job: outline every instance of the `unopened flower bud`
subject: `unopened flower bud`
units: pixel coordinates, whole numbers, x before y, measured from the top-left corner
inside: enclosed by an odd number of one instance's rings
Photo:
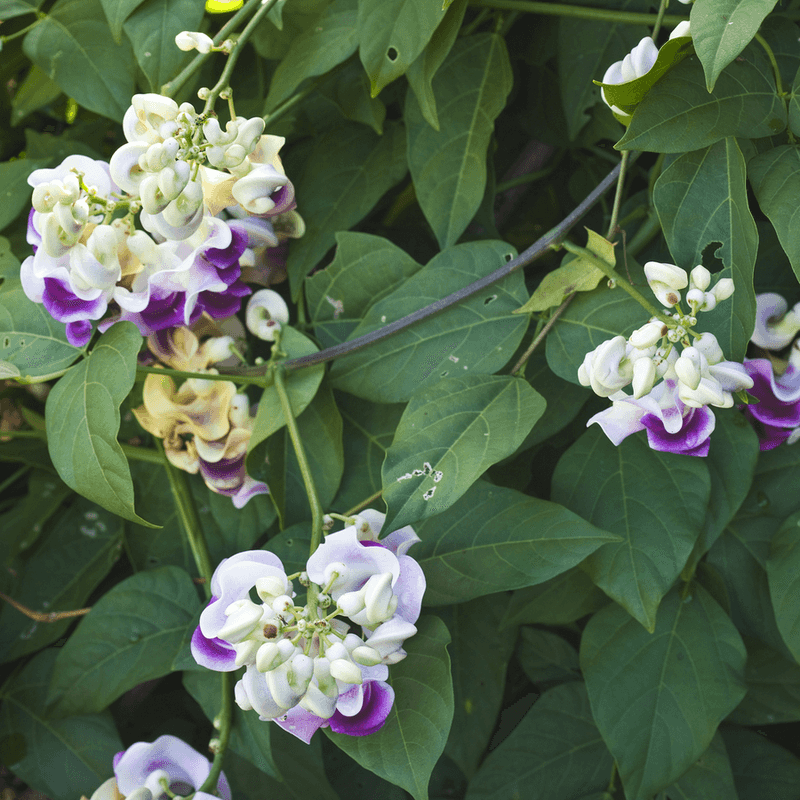
[[[190,51],[194,49],[201,53],[206,54],[210,52],[213,46],[213,40],[204,33],[198,32],[183,31],[176,35],[175,40],[177,47],[183,51]]]
[[[632,382],[633,398],[638,399],[649,393],[653,387],[656,377],[656,368],[651,358],[643,358],[635,361],[633,367],[633,377]]]
[[[363,644],[353,649],[351,656],[355,662],[364,666],[374,666],[381,663],[382,657],[378,651],[367,645]]]
[[[710,284],[711,280],[711,274],[709,270],[701,265],[698,265],[691,270],[690,275],[690,289],[698,289],[704,292]]]
[[[657,262],[647,262],[644,267],[645,275],[653,293],[664,306],[671,307],[679,303],[681,298],[679,290],[685,288],[688,284],[688,275],[684,270],[672,264]]]
[[[363,679],[361,671],[358,666],[348,659],[341,658],[330,661],[330,673],[332,677],[345,683],[352,684],[361,684]]]
[[[269,289],[261,289],[253,294],[249,300],[246,311],[246,325],[249,331],[259,338],[265,341],[274,341],[276,333],[289,321],[289,312],[287,304],[277,292]]]
[[[675,370],[680,381],[694,391],[698,388],[703,372],[704,362],[705,360],[701,353],[693,347],[688,347],[683,350],[681,355],[675,363]]]
[[[711,290],[711,294],[715,297],[717,302],[721,302],[729,298],[734,293],[734,283],[732,279],[728,278],[721,278]]]
[[[218,633],[217,637],[233,643],[237,642],[249,635],[255,628],[261,618],[262,608],[249,600],[241,600],[233,603],[224,610],[228,619]]]
[[[658,343],[664,335],[666,335],[667,329],[664,323],[657,319],[653,319],[632,333],[628,340],[630,344],[637,348],[641,349],[648,348]]]

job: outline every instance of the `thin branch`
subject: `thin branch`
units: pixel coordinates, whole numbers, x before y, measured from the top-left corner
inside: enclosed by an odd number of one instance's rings
[[[619,162],[596,188],[560,223],[521,254],[487,276],[423,308],[356,339],[333,346],[312,354],[285,361],[282,366],[288,372],[327,362],[351,353],[396,334],[465,300],[543,256],[554,244],[558,244],[569,231],[588,211],[601,196],[615,183],[620,171]],[[232,368],[224,370],[225,375],[247,375],[257,377],[264,376],[267,366],[245,368]]]
[[[12,606],[26,616],[38,622],[49,623],[55,622],[60,620],[82,616],[90,612],[92,608],[85,608],[74,610],[58,612],[51,612],[47,613],[34,611],[19,603],[15,600],[4,593],[0,592],[0,598]]]
[[[380,498],[382,494],[382,490],[378,490],[378,491],[349,510],[344,515],[345,517],[349,517],[355,514],[376,500]]]

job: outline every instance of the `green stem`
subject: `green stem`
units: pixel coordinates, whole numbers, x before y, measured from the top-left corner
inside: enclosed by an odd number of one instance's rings
[[[23,438],[28,438],[39,439],[43,441],[47,439],[45,431],[27,430],[6,430],[1,432],[2,437]],[[2,446],[1,442],[0,446]]]
[[[235,66],[242,49],[263,17],[271,10],[278,0],[259,0],[260,6],[253,15],[238,38],[234,47],[228,58],[227,62],[217,83],[210,92],[206,101],[204,111],[207,112],[212,110],[222,91],[229,88],[229,82]]]
[[[175,378],[181,378],[188,379],[195,378],[204,380],[233,382],[243,384],[252,382],[252,378],[245,378],[235,375],[222,375],[210,373],[185,371],[171,369],[164,367],[145,367],[144,366],[136,368],[137,379],[143,379],[147,374],[166,375]]]
[[[130,460],[134,460],[149,463],[163,465],[164,459],[160,453],[156,450],[151,448],[146,448],[120,443],[124,455]]]
[[[24,476],[31,468],[30,466],[24,465],[17,470],[0,484],[0,494],[16,482],[20,478]]]
[[[473,33],[487,18],[491,12],[488,8],[482,8],[476,15],[474,19],[459,32],[459,36],[467,36]]]
[[[322,542],[323,526],[323,511],[319,501],[313,478],[285,385],[285,376],[283,366],[279,365],[275,370],[275,386],[280,400],[283,413],[304,483],[312,514],[312,521],[310,554],[313,554]],[[308,602],[311,619],[316,619],[317,591],[316,587],[312,582],[308,589]]]
[[[216,795],[218,790],[217,786],[222,769],[224,757],[228,747],[232,726],[233,705],[232,700],[232,680],[233,674],[229,672],[221,672],[221,707],[219,717],[219,742],[208,777],[197,791]]]
[[[629,242],[626,249],[627,254],[632,258],[636,258],[639,252],[644,249],[661,230],[661,225],[657,213],[652,208],[645,219]]]
[[[619,176],[618,176],[616,189],[608,232],[606,236],[608,240],[613,242],[613,237],[615,237],[624,184],[626,170],[631,151],[626,150],[622,153]]]
[[[162,462],[167,474],[178,514],[200,575],[205,579],[203,586],[207,598],[211,598],[211,590],[210,586],[212,574],[210,555],[203,534],[202,528],[194,502],[186,473],[173,466],[164,455]],[[157,445],[163,453],[163,445],[157,439]]]
[[[352,516],[362,509],[364,508],[374,501],[380,498],[382,494],[382,488],[346,512],[343,516],[347,518]]]
[[[4,44],[15,39],[25,35],[43,21],[47,15],[37,11],[37,20],[20,30],[5,36],[0,36],[0,44]]]
[[[664,322],[671,327],[674,327],[675,321],[665,315],[657,309],[648,301],[628,282],[623,279],[615,270],[589,250],[574,244],[565,239],[560,245],[569,252],[584,258],[625,291],[643,307],[652,316]]]
[[[545,168],[512,178],[496,185],[495,192],[496,195],[517,187],[523,185],[535,182],[548,176],[554,171],[560,161],[560,157],[552,164]]]
[[[172,98],[213,53],[198,54],[175,78],[161,86],[161,94]],[[261,0],[249,0],[220,30],[213,38],[214,45],[219,46],[236,27],[260,4]]]
[[[775,55],[771,48],[761,34],[756,33],[754,38],[762,47],[765,51],[770,62],[775,76],[777,93],[779,96],[783,96],[784,94],[780,72]]]
[[[531,0],[471,0],[470,4],[481,7],[505,9],[537,14],[570,17],[635,25],[654,25],[658,19],[658,15],[636,12],[627,12],[557,3],[535,2]],[[687,19],[685,15],[662,15],[662,22],[672,27]]]
[[[510,372],[511,375],[516,375],[544,339],[559,317],[572,301],[576,293],[568,295],[562,303],[552,314],[547,322],[537,334],[529,347],[514,366]]]
[[[272,125],[278,120],[315,90],[318,82],[315,81],[304,89],[298,92],[278,106],[274,111],[264,117],[266,125]]]
[[[651,38],[656,41],[658,34],[660,30],[666,9],[667,5],[667,0],[661,0],[658,12],[656,21],[654,25],[652,35],[651,33]]]

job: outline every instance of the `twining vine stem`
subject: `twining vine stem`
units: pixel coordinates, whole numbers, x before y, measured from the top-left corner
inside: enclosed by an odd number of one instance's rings
[[[217,796],[217,786],[222,769],[224,756],[227,749],[231,733],[233,708],[232,697],[232,688],[231,684],[233,676],[231,672],[221,672],[221,710],[217,718],[219,726],[219,735],[211,768],[208,776],[197,792],[203,792]]]
[[[333,360],[371,345],[435,315],[465,300],[541,257],[555,244],[559,243],[568,232],[588,211],[594,204],[616,182],[622,164],[617,164],[593,191],[565,219],[518,256],[485,277],[425,307],[353,340],[339,344],[305,356],[287,360],[282,365],[285,371],[290,372]],[[258,377],[265,375],[266,366],[231,368],[223,370],[225,375],[242,375]]]
[[[578,6],[565,3],[534,2],[533,0],[471,0],[470,4],[484,8],[494,8],[546,15],[570,17],[591,20],[615,22],[621,24],[644,25],[654,25],[657,21],[659,15],[655,14]],[[675,27],[681,22],[689,18],[684,15],[671,15],[663,14],[661,20],[664,24],[671,27]]]

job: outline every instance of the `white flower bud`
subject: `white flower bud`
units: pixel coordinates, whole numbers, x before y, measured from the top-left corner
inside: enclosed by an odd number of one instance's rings
[[[686,271],[672,264],[657,262],[647,262],[644,267],[644,272],[651,289],[660,302],[667,307],[672,307],[678,303],[681,298],[679,290],[685,288],[688,284],[688,276]]]
[[[270,198],[272,194],[289,182],[287,176],[277,171],[272,165],[263,164],[256,167],[246,175],[238,179],[234,184],[231,191],[234,198],[249,213],[258,215],[265,214],[272,210],[276,203]]]
[[[150,214],[159,214],[168,206],[171,201],[164,196],[159,186],[159,182],[158,175],[149,174],[140,184],[139,189],[143,210]]]
[[[704,374],[707,370],[708,366],[704,356],[698,350],[693,347],[688,347],[683,350],[681,355],[675,363],[675,370],[681,382],[693,390],[697,389]]]
[[[240,680],[235,684],[234,691],[235,701],[238,707],[244,711],[250,711],[254,709],[245,690],[242,681]]]
[[[330,675],[334,678],[348,684],[361,684],[363,679],[361,669],[355,664],[347,659],[339,658],[341,659],[335,659],[330,662]]]
[[[239,600],[224,609],[228,619],[222,629],[217,633],[217,637],[233,643],[240,641],[252,632],[261,619],[262,609],[250,600]]]
[[[227,145],[233,143],[236,139],[239,132],[239,123],[235,120],[228,121],[226,125],[225,132],[223,132],[217,118],[211,117],[203,123],[203,132],[207,141],[216,146]]]
[[[351,651],[351,656],[355,662],[364,666],[374,666],[381,663],[382,657],[380,653],[368,645],[362,644]]]
[[[703,307],[706,301],[706,293],[702,290],[698,288],[693,288],[688,291],[686,295],[686,301],[690,304],[698,308]]]
[[[643,349],[651,347],[657,344],[666,333],[667,329],[665,324],[659,320],[655,319],[651,319],[650,321],[632,333],[627,341],[636,348]]]
[[[175,228],[179,228],[189,223],[202,206],[203,202],[203,190],[199,181],[190,181],[181,194],[166,207],[163,212],[163,217],[166,223]]]
[[[691,270],[689,283],[690,289],[699,289],[704,292],[709,287],[711,280],[711,272],[700,264]]]
[[[247,639],[234,645],[234,649],[236,653],[235,663],[237,667],[247,664],[252,663],[259,648],[259,641],[252,639]]]
[[[209,53],[213,46],[213,40],[204,33],[198,32],[183,31],[175,36],[175,42],[178,48],[183,51],[190,51],[194,49],[203,54]]]
[[[629,384],[633,374],[632,364],[626,359],[627,343],[623,336],[617,336],[602,343],[593,351],[587,354],[579,370],[578,375],[580,383],[585,386],[590,385],[593,391],[601,397],[608,397],[615,393]]]
[[[697,387],[693,389],[683,381],[678,382],[678,396],[686,406],[698,408],[707,405],[713,405],[719,407],[729,407],[733,404],[729,394],[727,396],[718,382],[709,376],[701,378]]]
[[[722,278],[714,286],[711,291],[717,302],[721,302],[729,298],[734,293],[734,283],[732,279],[728,278]]]
[[[265,679],[268,690],[276,704],[280,707],[287,710],[297,703],[298,693],[292,687],[289,680],[290,670],[289,663],[285,663],[265,673]]]
[[[287,594],[281,594],[272,601],[271,606],[275,613],[279,615],[285,612],[293,606],[292,600]]]
[[[654,385],[656,377],[656,368],[653,362],[650,358],[643,358],[635,361],[633,367],[633,377],[632,381],[633,397],[638,399],[649,393],[652,389]]]
[[[669,37],[670,40],[675,38],[691,36],[690,23],[689,19],[680,22],[671,33]],[[692,0],[678,0],[683,3],[687,3],[692,2]]]
[[[276,597],[286,596],[287,587],[286,581],[277,576],[267,576],[258,579],[255,585],[256,591],[261,600],[268,603],[272,603]]]
[[[34,209],[40,213],[47,213],[51,212],[57,203],[57,199],[52,190],[49,183],[42,183],[33,188],[32,203]]]
[[[699,337],[695,337],[693,341],[693,347],[704,356],[709,365],[714,365],[724,360],[724,354],[715,336],[709,332],[704,332]]]
[[[391,617],[397,605],[397,599],[392,592],[392,572],[388,572],[371,576],[364,587],[364,603],[366,610],[367,622],[370,627]]]
[[[289,312],[287,304],[277,292],[267,289],[263,289],[256,292],[250,297],[246,310],[246,325],[249,331],[260,339],[267,341],[274,341],[275,335],[289,320]]]

